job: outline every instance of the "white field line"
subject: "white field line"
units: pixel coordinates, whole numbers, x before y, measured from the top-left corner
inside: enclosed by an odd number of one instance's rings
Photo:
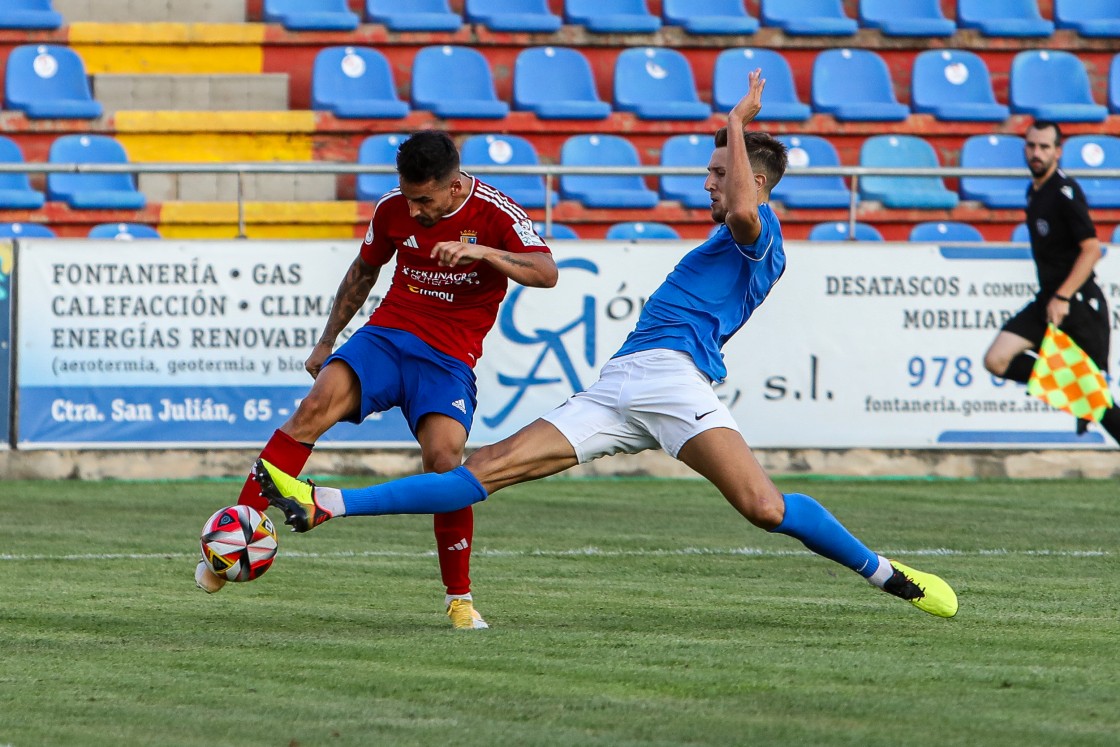
[[[533,558],[600,557],[605,558],[703,556],[745,556],[765,558],[807,557],[815,554],[807,550],[774,550],[747,547],[735,548],[699,548],[612,550],[592,547],[555,550],[505,550],[478,548],[472,550],[472,557],[515,558]],[[1111,557],[1115,554],[1109,550],[996,549],[957,550],[942,548],[906,549],[897,548],[879,551],[886,556],[903,558],[917,556],[970,557],[997,556],[1087,558]],[[0,561],[61,561],[167,560],[197,557],[197,553],[177,553],[94,553],[72,554],[20,554],[0,553]],[[287,557],[317,559],[407,558],[423,558],[436,556],[435,551],[397,551],[387,550],[315,552],[282,549],[281,554]]]

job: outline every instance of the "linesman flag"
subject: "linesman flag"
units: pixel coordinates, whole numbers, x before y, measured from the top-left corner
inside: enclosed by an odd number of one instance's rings
[[[1067,412],[1081,419],[1091,419],[1099,422],[1105,411],[1112,406],[1113,400],[1106,381],[1098,367],[1089,357],[1067,334],[1051,324],[1048,328],[1039,350],[1039,354],[1028,383],[1028,393],[1041,399],[1053,407]]]

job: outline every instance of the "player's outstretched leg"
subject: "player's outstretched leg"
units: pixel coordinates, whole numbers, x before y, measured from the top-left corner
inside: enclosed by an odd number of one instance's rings
[[[280,509],[286,517],[285,522],[295,532],[306,532],[331,518],[333,513],[321,507],[315,498],[315,486],[309,482],[302,481],[285,473],[264,459],[257,459],[253,468],[254,474],[261,488],[261,495],[266,498],[269,504]]]
[[[955,593],[948,583],[936,575],[916,570],[891,559],[893,574],[883,585],[883,591],[910,602],[919,609],[936,616],[951,619],[958,611],[958,601]]]

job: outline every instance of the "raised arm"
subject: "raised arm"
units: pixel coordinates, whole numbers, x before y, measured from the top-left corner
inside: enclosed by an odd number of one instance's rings
[[[739,135],[761,110],[761,98],[766,79],[761,78],[761,69],[756,69],[749,74],[748,91],[728,114],[728,156],[725,192],[727,212],[725,222],[738,244],[753,244],[761,232],[761,223],[758,212],[760,188],[757,177],[750,163],[744,139]]]

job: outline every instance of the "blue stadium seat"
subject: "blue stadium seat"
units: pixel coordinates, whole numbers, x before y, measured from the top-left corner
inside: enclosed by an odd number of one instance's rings
[[[1013,230],[1011,241],[1017,243],[1030,243],[1029,227],[1024,223],[1020,223],[1015,226]]]
[[[608,229],[605,238],[609,240],[627,240],[631,241],[644,240],[679,240],[680,236],[670,225],[657,222],[626,222],[613,224]]]
[[[889,70],[884,60],[875,52],[865,49],[829,49],[821,52],[814,61],[812,76],[812,106],[815,111],[831,114],[839,121],[905,121],[909,116],[909,108],[897,101],[894,93]]]
[[[47,174],[47,199],[63,201],[76,209],[142,209],[146,202],[143,194],[136,190],[133,175],[126,173],[66,173],[59,172]],[[113,137],[101,135],[63,135],[56,139],[50,147],[48,161],[54,163],[124,164],[129,162],[124,149]]]
[[[858,22],[845,14],[841,0],[761,0],[760,9],[760,17],[764,25],[780,27],[787,35],[819,35],[848,36],[856,34],[858,30]]]
[[[943,37],[952,36],[956,30],[956,24],[943,15],[939,0],[909,0],[903,3],[896,0],[860,0],[859,9],[860,23],[863,27],[876,28],[885,36],[920,37]]]
[[[412,69],[411,94],[413,109],[429,110],[441,118],[478,118],[501,119],[509,113],[509,106],[497,97],[489,63],[482,53],[472,47],[444,45],[421,48],[415,58]]]
[[[1049,37],[1054,32],[1054,24],[1042,17],[1036,0],[957,0],[957,25],[964,29],[977,29],[985,36],[1030,37]]]
[[[95,239],[133,240],[140,239],[160,239],[161,235],[156,228],[143,224],[131,223],[102,223],[92,227],[88,234],[88,238]]]
[[[368,21],[382,24],[391,31],[397,32],[406,31],[457,31],[462,25],[462,18],[451,10],[447,0],[409,0],[405,2],[398,0],[365,0],[365,16]]]
[[[551,239],[566,240],[577,240],[581,237],[572,228],[566,225],[553,222],[551,225],[551,231],[546,231],[544,222],[534,222],[534,229],[539,235],[547,240]]]
[[[1120,244],[1120,223],[1115,228],[1113,233],[1111,237],[1111,243],[1116,244]]]
[[[588,208],[652,208],[658,204],[658,194],[647,188],[640,175],[562,175],[560,179],[561,198],[578,201]],[[571,136],[561,147],[561,165],[606,167],[613,166],[635,167],[641,165],[638,152],[630,141],[621,136],[605,134]]]
[[[1088,72],[1079,58],[1072,53],[1060,50],[1026,50],[1015,55],[1010,69],[1010,105],[1013,113],[1030,115],[1036,118],[1061,122],[1103,122],[1108,116],[1107,107],[1097,104],[1093,100]]]
[[[23,45],[13,49],[8,58],[5,77],[4,109],[22,110],[28,118],[42,119],[49,118],[96,118],[102,114],[103,106],[92,98],[84,64],[80,56],[69,47],[54,45]]]
[[[959,198],[957,194],[947,189],[941,177],[935,176],[864,176],[858,181],[862,199],[878,201],[888,208],[951,209],[958,204]],[[860,164],[866,167],[925,168],[940,168],[938,156],[930,143],[920,137],[911,135],[879,135],[867,138],[861,147]]]
[[[357,28],[360,20],[357,14],[350,11],[346,0],[264,0],[262,12],[263,19],[267,22],[282,24],[286,29],[296,31],[351,31]]]
[[[700,101],[690,64],[682,52],[662,47],[627,48],[618,55],[614,70],[614,110],[634,113],[641,120],[707,120],[712,113],[709,105]]]
[[[714,139],[709,135],[683,134],[670,137],[663,144],[661,150],[660,164],[664,166],[695,167],[706,168],[714,148]],[[660,177],[659,193],[662,199],[679,201],[687,208],[710,208],[710,198],[704,187],[706,176],[664,175]]]
[[[582,25],[589,31],[595,33],[653,33],[661,27],[661,19],[649,13],[645,0],[564,0],[564,11],[566,22],[575,25]]]
[[[844,208],[850,205],[851,193],[840,176],[795,175],[788,170],[771,193],[771,198],[782,203],[788,208]],[[833,144],[823,137],[814,135],[780,135],[776,138],[787,146],[789,166],[794,168],[839,166],[841,161]]]
[[[369,165],[389,165],[395,167],[397,151],[407,136],[402,134],[390,133],[384,134],[372,135],[364,139],[359,149],[357,163]],[[375,202],[388,192],[398,187],[398,177],[395,172],[386,174],[359,174],[356,180],[356,196],[358,200]]]
[[[1113,0],[1054,0],[1053,7],[1054,18],[1057,28],[1074,28],[1081,37],[1120,37],[1120,6]]]
[[[494,31],[540,33],[553,33],[560,29],[562,22],[561,17],[550,12],[547,0],[466,0],[464,10],[467,23],[482,24]]]
[[[18,239],[21,238],[56,238],[55,233],[48,227],[44,225],[36,223],[26,223],[14,222],[12,223],[0,223],[0,238]]]
[[[1113,58],[1109,68],[1108,91],[1108,105],[1110,110],[1114,113],[1120,113],[1120,54],[1116,54]]]
[[[1011,135],[990,134],[973,136],[966,139],[962,146],[959,165],[964,168],[1026,168],[1023,138]],[[1030,180],[1026,177],[989,177],[968,176],[960,178],[960,194],[962,199],[979,201],[987,207],[1001,209],[1023,209],[1026,205],[1026,191]]]
[[[666,25],[679,26],[692,35],[753,35],[758,29],[760,22],[746,12],[743,0],[706,0],[702,3],[697,3],[693,0],[662,0],[662,16]]]
[[[811,108],[798,98],[790,66],[783,56],[775,50],[753,48],[723,50],[717,57],[713,71],[712,93],[714,110],[721,113],[729,112],[747,92],[749,73],[759,67],[766,84],[764,106],[756,119],[763,121],[804,121],[811,116]]]
[[[538,155],[532,144],[523,137],[501,134],[481,134],[468,137],[461,145],[461,161],[465,170],[470,171],[472,166],[534,166],[540,163]],[[525,208],[544,208],[546,203],[546,191],[544,178],[539,175],[517,175],[479,174],[480,178],[505,194]],[[558,194],[554,191],[551,196],[553,206],[558,200]]]
[[[409,114],[409,106],[398,98],[392,73],[387,59],[378,51],[364,47],[330,47],[322,49],[316,56],[313,67],[311,86],[311,109],[331,111],[339,118],[403,118]]]
[[[62,16],[53,9],[51,0],[5,0],[4,12],[0,14],[0,28],[23,29],[55,29],[62,25]]]
[[[526,48],[519,53],[515,61],[513,77],[513,109],[532,111],[541,119],[564,119],[599,120],[610,117],[611,105],[599,98],[592,69],[586,57],[576,49],[549,46]]]
[[[1067,170],[1120,169],[1120,138],[1108,135],[1076,135],[1063,140],[1060,168]],[[1094,208],[1120,208],[1120,179],[1112,178],[1096,178],[1089,176],[1079,176],[1077,180],[1085,194],[1088,204]]]
[[[45,198],[43,194],[32,189],[27,174],[19,173],[0,172],[0,209],[10,209],[33,210],[41,208],[45,202]],[[20,147],[12,140],[0,135],[0,163],[25,163]]]
[[[956,50],[927,50],[916,56],[912,69],[911,88],[911,108],[916,113],[927,113],[942,121],[975,121],[1002,122],[1010,115],[1009,108],[996,101],[987,67],[982,58],[970,51]]]
[[[945,222],[931,221],[917,224],[912,228],[909,237],[909,241],[914,242],[984,242],[985,240],[981,232],[973,225],[966,223],[949,221]]]
[[[849,225],[847,221],[834,221],[816,224],[812,227],[808,239],[812,241],[849,241]],[[869,224],[856,222],[854,240],[859,241],[883,241],[883,237],[875,227]]]

